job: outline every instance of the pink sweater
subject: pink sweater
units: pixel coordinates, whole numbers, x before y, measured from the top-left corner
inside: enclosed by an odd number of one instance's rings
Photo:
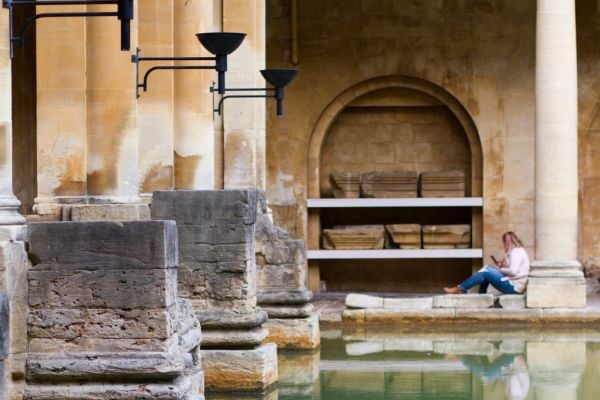
[[[525,290],[527,284],[530,267],[530,261],[528,256],[523,247],[515,247],[508,254],[500,271],[508,277],[502,279],[504,280],[510,280],[513,284],[518,292],[523,293]]]

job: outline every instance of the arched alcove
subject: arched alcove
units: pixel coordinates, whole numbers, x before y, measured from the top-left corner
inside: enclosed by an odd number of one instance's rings
[[[314,128],[309,145],[307,182],[309,200],[330,197],[328,177],[331,172],[358,172],[396,170],[410,170],[420,172],[460,169],[466,173],[466,197],[482,197],[482,181],[483,163],[481,142],[474,122],[462,104],[446,90],[428,81],[406,76],[386,76],[362,82],[344,91],[326,107]],[[432,260],[331,260],[310,262],[310,287],[317,291],[322,277],[326,280],[328,289],[339,290],[405,291],[426,291],[464,277],[479,260],[474,263],[472,259]],[[309,249],[318,250],[321,243],[321,229],[339,225],[402,223],[442,224],[470,223],[472,227],[472,248],[482,248],[482,208],[408,209],[308,209]],[[333,276],[338,281],[343,276],[347,285],[330,284]]]

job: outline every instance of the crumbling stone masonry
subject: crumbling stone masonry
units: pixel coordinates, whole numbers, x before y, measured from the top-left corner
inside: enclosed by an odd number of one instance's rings
[[[259,306],[268,313],[270,319],[264,324],[270,333],[266,341],[276,343],[279,349],[314,349],[320,345],[320,336],[318,315],[310,302],[313,295],[306,287],[307,278],[306,274],[307,268],[304,241],[290,239],[288,232],[273,224],[267,214],[265,195],[261,193],[259,208],[255,233],[256,245],[257,293]]]
[[[199,351],[201,329],[188,301],[177,298],[177,231],[174,221],[148,221],[144,222],[78,222],[36,223],[29,226],[29,254],[32,264],[29,274],[29,312],[28,319],[29,353],[26,363],[26,380],[25,400],[108,399],[170,399],[203,400],[203,376]]]
[[[263,344],[268,332],[263,326],[268,314],[257,307],[255,249],[254,233],[256,220],[258,192],[254,190],[227,190],[223,191],[162,191],[154,193],[151,211],[153,219],[167,219],[176,221],[179,233],[179,289],[181,296],[190,299],[203,328],[202,359],[207,391],[263,391],[277,381],[277,348],[273,343]]]

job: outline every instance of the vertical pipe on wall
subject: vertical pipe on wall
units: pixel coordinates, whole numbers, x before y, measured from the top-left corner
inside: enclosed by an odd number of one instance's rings
[[[291,0],[291,9],[290,14],[291,22],[290,20],[291,40],[291,61],[294,66],[299,64],[298,38],[298,0]]]

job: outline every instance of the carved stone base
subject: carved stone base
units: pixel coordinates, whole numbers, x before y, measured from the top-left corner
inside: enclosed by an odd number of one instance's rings
[[[582,308],[586,306],[586,284],[580,264],[576,261],[566,262],[538,262],[532,264],[526,295],[528,308]]]
[[[265,340],[270,343],[275,343],[279,349],[300,350],[314,349],[320,346],[320,332],[318,315],[314,314],[308,318],[290,319],[285,319],[273,318],[268,320],[263,326],[267,328],[269,332],[269,336]]]
[[[201,350],[203,369],[205,373],[205,390],[219,392],[263,392],[278,381],[277,348],[275,344],[269,343],[260,346],[254,349],[238,350]]]

